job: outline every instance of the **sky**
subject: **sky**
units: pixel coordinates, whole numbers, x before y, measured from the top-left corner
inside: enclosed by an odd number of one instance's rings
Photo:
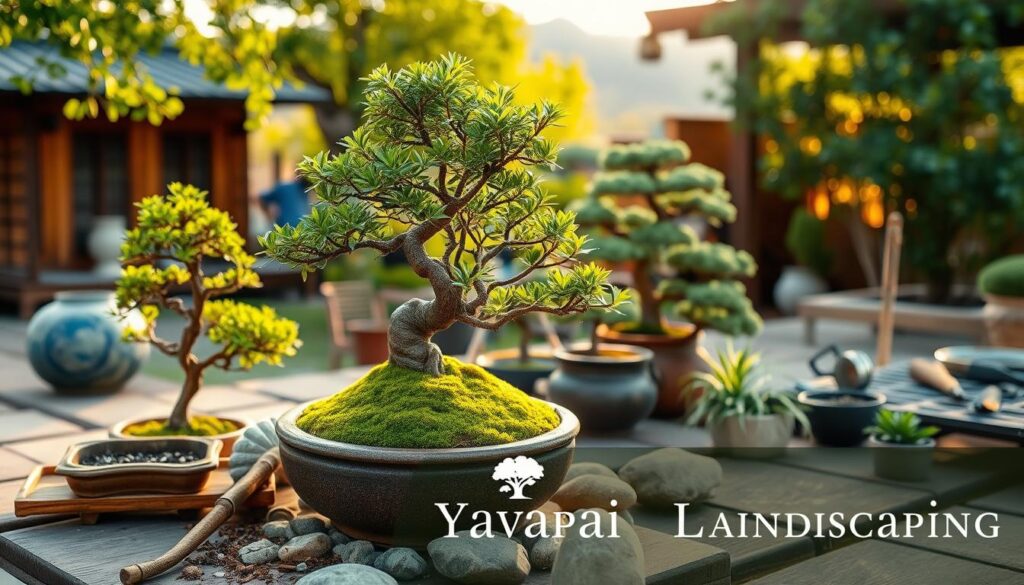
[[[712,3],[713,0],[495,0],[520,14],[531,25],[541,24],[558,19],[565,19],[591,35],[612,36],[641,37],[649,32],[649,24],[644,14],[648,11]]]

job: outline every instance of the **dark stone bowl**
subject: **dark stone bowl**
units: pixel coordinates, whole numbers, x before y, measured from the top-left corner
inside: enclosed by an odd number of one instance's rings
[[[858,446],[867,439],[864,429],[874,424],[877,412],[886,401],[885,394],[866,391],[848,391],[819,390],[801,392],[798,396],[798,402],[806,407],[812,433],[817,443],[828,446],[841,447]]]
[[[353,537],[385,545],[423,548],[429,541],[448,533],[448,524],[437,504],[448,504],[449,513],[454,515],[461,504],[467,504],[457,523],[456,530],[468,529],[477,522],[471,518],[472,512],[529,511],[541,506],[557,491],[572,461],[579,421],[570,411],[552,403],[562,420],[558,428],[533,438],[506,444],[473,448],[427,449],[386,448],[343,443],[322,439],[300,430],[294,422],[310,402],[293,408],[277,420],[277,428],[283,465],[298,496],[316,511],[330,519],[338,529]],[[506,483],[492,479],[496,466],[505,458],[532,457],[544,468],[544,476],[523,490],[524,499],[510,499],[510,493],[499,491]],[[494,516],[495,530],[502,530],[499,518]]]

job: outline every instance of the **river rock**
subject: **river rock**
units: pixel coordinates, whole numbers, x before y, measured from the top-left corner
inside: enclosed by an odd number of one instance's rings
[[[619,476],[633,487],[641,503],[647,506],[658,507],[671,507],[678,503],[695,503],[708,499],[722,480],[722,470],[720,465],[715,459],[692,453],[676,448],[663,448],[633,459],[619,470]]]
[[[533,569],[548,571],[552,568],[559,549],[564,539],[564,537],[552,536],[538,538],[533,544],[529,554],[529,559]]]
[[[239,551],[239,559],[244,563],[249,565],[254,564],[262,564],[270,562],[277,559],[280,547],[271,541],[266,539],[261,540],[251,543],[243,547]]]
[[[329,528],[328,535],[331,539],[333,544],[336,545],[346,544],[352,541],[350,537],[334,528]]]
[[[371,542],[363,540],[358,540],[343,544],[333,547],[333,552],[341,558],[343,562],[366,565],[372,565],[375,557],[375,549]]]
[[[281,520],[264,523],[262,530],[265,537],[271,539],[279,538],[289,540],[295,537],[296,535],[291,528],[289,521]]]
[[[438,538],[428,543],[428,552],[437,572],[446,577],[464,585],[517,585],[523,582],[529,574],[530,565],[526,551],[522,545],[510,539],[499,536],[473,538],[468,531],[456,532],[456,538]]]
[[[618,478],[617,474],[610,468],[602,464],[590,462],[573,463],[568,470],[564,479],[563,484],[583,475],[596,475],[615,478]]]
[[[636,504],[637,500],[637,494],[631,486],[619,478],[588,474],[579,476],[561,486],[551,499],[560,506],[563,510],[571,512],[582,508],[599,508],[607,510],[618,509],[626,509]],[[617,505],[611,505],[612,500],[617,501]]]
[[[397,581],[389,575],[377,569],[365,565],[353,564],[337,564],[317,570],[299,579],[294,585],[397,585]]]
[[[289,526],[296,536],[318,533],[327,533],[328,529],[326,524],[323,519],[315,516],[303,516],[291,520]]]
[[[331,540],[325,533],[314,533],[295,537],[279,548],[278,557],[281,561],[288,562],[297,562],[319,557],[324,555],[331,550]]]
[[[631,525],[621,522],[617,523],[618,538],[610,537],[612,522],[610,513],[599,509],[602,539],[588,534],[589,538],[581,536],[580,525],[575,525],[568,531],[557,553],[551,573],[551,582],[560,585],[591,585],[597,583],[613,583],[617,585],[644,585],[644,553],[639,540]]]
[[[428,569],[428,565],[421,555],[411,548],[392,548],[380,554],[373,563],[374,567],[401,581],[416,579],[426,575]]]

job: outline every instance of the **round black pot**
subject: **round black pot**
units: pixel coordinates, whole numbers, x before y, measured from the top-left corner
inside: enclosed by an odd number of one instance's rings
[[[477,522],[470,517],[475,511],[500,512],[526,512],[541,506],[557,491],[572,461],[579,421],[570,411],[553,404],[562,421],[556,429],[533,438],[506,444],[473,448],[429,449],[386,448],[335,442],[316,437],[299,429],[294,422],[310,402],[290,410],[277,420],[277,428],[283,465],[298,496],[319,513],[329,518],[338,529],[355,538],[392,546],[424,547],[430,541],[448,533],[449,526],[438,504],[447,504],[448,513],[454,516],[462,504],[467,504],[456,525],[456,530],[468,529]],[[503,482],[492,479],[496,465],[506,458],[533,457],[544,469],[543,476],[524,490],[525,499],[511,499],[508,493],[500,492]],[[494,517],[495,526],[501,526],[498,518]]]
[[[863,430],[872,425],[879,409],[886,401],[886,397],[881,393],[861,391],[841,391],[822,390],[801,392],[798,396],[798,402],[808,408],[807,417],[811,425],[812,434],[820,445],[843,447],[860,445],[867,438]]]
[[[549,377],[556,367],[556,361],[550,357],[541,357],[531,356],[527,363],[523,364],[518,357],[518,350],[498,350],[481,354],[477,359],[477,364],[496,376],[530,395],[535,395],[536,384],[540,379]]]
[[[658,399],[658,388],[651,373],[654,355],[651,350],[636,346],[609,344],[601,344],[599,355],[586,353],[587,344],[556,350],[555,356],[558,366],[549,379],[549,399],[565,406],[578,415],[584,432],[629,429],[641,420],[651,415]]]

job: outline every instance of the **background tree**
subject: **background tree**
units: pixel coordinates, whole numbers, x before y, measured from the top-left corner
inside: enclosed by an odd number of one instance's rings
[[[123,273],[117,283],[116,302],[121,311],[141,310],[148,326],[142,330],[126,328],[125,338],[132,341],[151,343],[164,353],[176,358],[185,375],[182,390],[167,422],[167,428],[189,429],[188,405],[202,386],[203,372],[210,367],[246,370],[259,363],[280,365],[284,357],[294,355],[300,345],[297,323],[278,317],[273,309],[217,298],[247,288],[257,288],[262,285],[252,266],[255,258],[245,252],[245,243],[227,213],[209,206],[205,193],[192,186],[172,182],[167,197],[151,196],[138,203],[137,227],[127,231],[122,249]],[[156,334],[156,323],[161,309],[172,310],[187,322],[178,341],[165,340]],[[219,348],[202,359],[194,353],[195,345],[202,334]],[[203,270],[204,261],[210,259],[225,260],[231,267],[209,276]],[[175,292],[182,288],[188,292],[191,303]]]
[[[675,301],[675,313],[699,328],[711,328],[733,335],[753,335],[760,329],[761,321],[746,295],[745,287],[738,279],[755,275],[756,264],[748,252],[736,250],[727,244],[702,241],[693,228],[680,221],[689,216],[700,218],[712,226],[734,222],[736,213],[720,172],[698,163],[686,164],[690,157],[689,147],[681,141],[650,141],[642,144],[611,147],[603,156],[601,171],[595,176],[591,196],[578,209],[578,219],[581,225],[597,227],[600,235],[593,236],[591,256],[613,263],[625,263],[631,273],[639,304],[639,321],[634,331],[655,334],[666,333],[662,317],[662,304]],[[666,263],[672,270],[668,278],[661,278],[660,270]]]
[[[898,209],[906,215],[906,263],[927,280],[934,300],[946,300],[958,275],[964,280],[987,259],[1005,254],[1024,226],[1024,70],[1020,51],[998,48],[998,31],[1022,24],[1024,4],[1018,2],[989,3],[958,0],[905,0],[906,19],[887,20],[867,3],[811,0],[802,15],[800,34],[813,48],[797,58],[774,43],[778,32],[778,4],[764,2],[758,12],[736,10],[717,26],[735,36],[742,45],[760,47],[759,56],[734,82],[732,99],[742,122],[766,138],[766,154],[761,159],[764,186],[791,197],[822,196],[836,208],[855,207],[855,227],[881,227],[888,209]]]
[[[364,98],[367,103],[364,124],[343,141],[345,151],[334,155],[324,152],[305,160],[300,167],[322,202],[295,227],[278,227],[260,240],[271,257],[304,270],[321,267],[330,259],[363,248],[387,254],[401,250],[416,273],[428,281],[436,297],[432,300],[413,299],[399,307],[392,316],[389,332],[390,363],[439,376],[442,368],[440,350],[429,338],[456,322],[493,330],[532,311],[561,315],[583,312],[595,306],[616,306],[625,296],[605,285],[607,271],[593,265],[570,265],[575,255],[583,250],[587,238],[577,234],[573,213],[555,210],[529,167],[554,164],[557,148],[540,134],[562,116],[559,108],[547,102],[532,106],[516,105],[512,89],[496,84],[484,88],[474,80],[468,59],[453,54],[440,61],[416,63],[395,72],[383,65],[370,74]],[[494,278],[495,258],[508,250],[520,264],[510,277]],[[445,242],[441,255],[431,258],[424,249],[427,241],[439,233]],[[546,269],[546,279],[525,281],[528,274]],[[409,228],[398,232],[393,225]]]

